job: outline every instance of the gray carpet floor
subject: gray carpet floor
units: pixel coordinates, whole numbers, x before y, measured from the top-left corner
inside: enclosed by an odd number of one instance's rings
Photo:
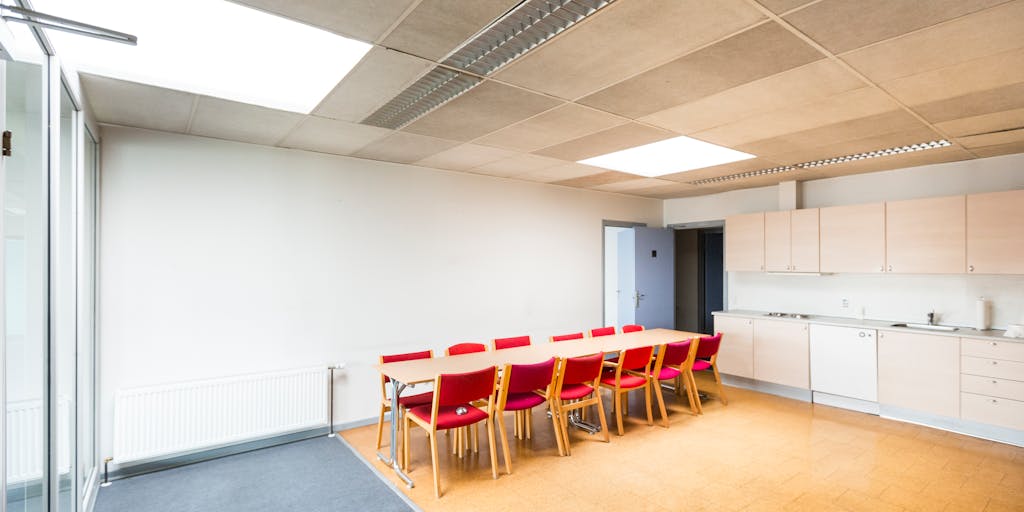
[[[112,486],[100,489],[94,512],[274,512],[297,511],[307,512],[360,511],[412,511],[410,507],[359,458],[336,438],[320,437],[115,481]]]

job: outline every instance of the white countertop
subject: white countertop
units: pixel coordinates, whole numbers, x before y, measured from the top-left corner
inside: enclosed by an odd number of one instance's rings
[[[892,326],[893,323],[902,323],[901,321],[868,319],[860,320],[855,318],[837,317],[817,315],[809,315],[805,318],[772,317],[766,316],[767,311],[742,310],[714,311],[713,315],[760,319],[776,321],[785,321],[849,327],[871,329],[899,332],[911,332],[936,335],[989,340],[993,341],[997,340],[1019,343],[1024,343],[1024,338],[1010,338],[1004,336],[1005,331],[996,329],[981,331],[967,327],[960,327],[955,331],[936,331]]]

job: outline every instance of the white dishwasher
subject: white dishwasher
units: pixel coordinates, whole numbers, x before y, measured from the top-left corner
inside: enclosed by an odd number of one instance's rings
[[[810,329],[810,379],[813,402],[875,414],[879,412],[877,401],[877,339],[876,330],[811,324]]]

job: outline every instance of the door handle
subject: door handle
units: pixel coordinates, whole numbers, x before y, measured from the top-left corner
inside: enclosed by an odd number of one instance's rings
[[[640,293],[638,292],[640,291],[636,291],[635,294],[635,309],[639,309],[640,303],[640,302],[645,295]]]

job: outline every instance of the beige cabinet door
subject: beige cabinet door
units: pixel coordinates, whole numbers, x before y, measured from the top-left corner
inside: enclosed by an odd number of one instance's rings
[[[886,203],[886,271],[897,273],[953,274],[966,272],[966,196],[953,196],[893,202]]]
[[[993,193],[968,195],[966,200],[967,206],[967,272],[978,274],[1024,274],[1024,189]]]
[[[780,212],[768,212],[764,213],[765,270],[773,272],[783,272],[791,270],[791,211],[782,211]]]
[[[718,356],[717,363],[720,372],[726,374],[749,378],[753,378],[753,321],[747,318],[727,317],[715,315],[715,330],[723,334]]]
[[[764,271],[764,213],[754,213],[727,217],[725,223],[725,265],[726,271]]]
[[[754,379],[809,390],[809,341],[807,323],[770,320],[754,320],[753,343],[754,362],[753,367]]]
[[[816,272],[820,271],[819,260],[819,209],[808,209],[792,210],[791,215],[791,271],[802,272]]]
[[[827,272],[876,273],[884,271],[885,248],[884,203],[867,204],[821,208],[819,212],[820,230],[820,271]]]
[[[878,395],[880,404],[951,418],[959,418],[960,388],[960,374],[959,338],[953,337],[921,334],[905,332],[879,331],[878,348]]]

